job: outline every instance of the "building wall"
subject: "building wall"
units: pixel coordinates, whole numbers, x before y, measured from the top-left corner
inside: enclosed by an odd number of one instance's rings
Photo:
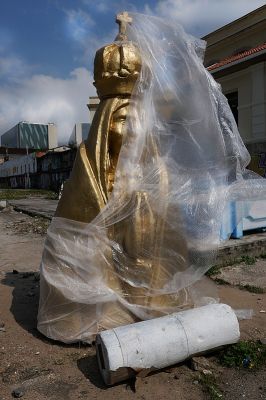
[[[239,71],[218,79],[216,80],[221,84],[224,95],[238,90],[238,125],[241,136],[246,144],[266,142],[266,62],[261,62]]]
[[[261,63],[257,64],[250,67],[252,78],[252,130],[253,134],[252,141],[255,142],[266,141],[266,61]]]
[[[76,152],[75,148],[64,151],[54,151],[43,154],[39,152],[30,154],[13,160],[7,161],[0,165],[0,187],[23,188],[27,188],[50,189],[55,191],[59,190],[62,183],[69,178],[74,163]]]
[[[26,147],[30,148],[41,149],[47,149],[48,147],[48,125],[40,124],[23,123],[19,123],[19,145],[18,147],[22,148],[26,148]]]
[[[36,157],[35,153],[31,153],[31,154],[7,161],[0,165],[0,177],[14,176],[21,175],[29,173],[33,173],[37,171],[37,164]]]
[[[30,176],[37,172],[37,162],[35,153],[30,153],[32,154],[27,155],[7,161],[0,165],[0,187],[4,187],[19,188],[31,188],[31,183]]]
[[[31,180],[33,187],[41,189],[50,189],[56,191],[60,189],[62,183],[64,183],[69,177],[72,170],[76,154],[76,149],[69,149],[69,150],[58,152],[47,152],[44,156],[37,159],[37,173],[32,176]]]
[[[238,125],[241,136],[244,141],[248,141],[252,139],[251,118],[252,109],[251,105],[252,85],[251,78],[251,74],[249,70],[244,70],[216,80],[221,84],[222,90],[225,95],[237,91],[238,93]]]
[[[93,119],[99,103],[100,101],[100,99],[96,96],[91,96],[87,105],[87,106],[89,109],[89,120],[91,124],[93,120]]]
[[[77,123],[79,124],[75,124],[76,142],[77,145],[80,145],[82,141],[86,140],[88,136],[90,127],[90,124],[88,123]]]
[[[58,146],[57,129],[55,124],[48,123],[48,148],[51,149],[56,148]]]
[[[19,143],[18,135],[19,125],[20,124],[17,124],[6,132],[1,136],[1,146],[15,148],[19,147],[18,143]]]
[[[49,149],[57,147],[57,135],[56,126],[53,124],[40,124],[34,123],[20,122],[15,126],[1,136],[1,142],[2,146],[17,148],[42,149]]]
[[[75,124],[68,142],[69,146],[78,146],[80,145],[82,141],[86,140],[88,136],[90,128],[90,124],[88,123],[79,123]]]

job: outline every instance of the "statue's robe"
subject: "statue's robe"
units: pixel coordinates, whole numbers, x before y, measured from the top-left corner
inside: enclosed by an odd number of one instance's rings
[[[47,239],[45,248],[52,249],[49,253],[44,250],[41,280],[41,298],[39,310],[38,329],[47,336],[64,341],[87,340],[86,331],[95,334],[100,330],[130,323],[142,318],[161,315],[175,310],[178,304],[182,304],[184,292],[175,295],[160,294],[160,290],[171,280],[177,270],[185,270],[187,261],[187,250],[182,235],[177,236],[169,224],[169,220],[178,215],[169,215],[170,210],[166,201],[164,209],[156,214],[156,205],[150,203],[149,192],[135,192],[129,202],[134,203],[133,212],[110,225],[108,229],[108,236],[116,245],[112,248],[102,250],[100,241],[97,251],[102,258],[105,284],[118,296],[119,301],[112,300],[95,304],[75,300],[75,278],[71,269],[62,264],[51,235]],[[109,144],[110,125],[113,113],[120,107],[128,103],[129,99],[110,98],[101,101],[95,114],[88,138],[79,148],[70,179],[65,183],[63,193],[58,205],[55,216],[71,225],[71,221],[92,224],[108,202],[108,177],[110,166]],[[47,264],[50,269],[55,268],[74,283],[68,292],[62,293],[58,284],[46,275]],[[162,165],[159,175],[159,195],[164,196],[168,189],[168,179],[166,171]],[[150,142],[150,152],[156,157],[156,145]],[[64,239],[72,240],[62,229],[60,233]],[[171,253],[179,253],[179,259],[171,260]],[[127,196],[125,187],[125,197],[121,202],[125,200]],[[90,264],[84,267],[90,269]],[[72,239],[75,240],[75,232]]]

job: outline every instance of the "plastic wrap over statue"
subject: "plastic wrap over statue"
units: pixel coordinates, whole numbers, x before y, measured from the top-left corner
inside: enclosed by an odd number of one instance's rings
[[[158,18],[132,13],[132,23],[127,26],[128,39],[120,35],[123,40],[106,46],[98,51],[95,58],[95,84],[100,100],[87,140],[80,146],[71,176],[65,187],[55,216],[48,231],[41,266],[41,288],[38,321],[38,329],[49,337],[66,342],[81,340],[90,341],[98,331],[139,320],[150,318],[213,301],[203,285],[202,291],[196,283],[213,263],[220,240],[220,233],[223,211],[227,202],[234,198],[246,198],[251,194],[265,196],[264,184],[256,177],[250,180],[245,169],[249,161],[249,155],[242,142],[229,107],[217,84],[203,66],[204,43],[186,34],[181,27]]]

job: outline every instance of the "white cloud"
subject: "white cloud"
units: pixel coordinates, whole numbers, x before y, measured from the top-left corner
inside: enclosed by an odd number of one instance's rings
[[[65,10],[66,18],[67,33],[73,41],[79,48],[81,52],[80,61],[87,64],[94,59],[95,53],[98,49],[109,43],[113,41],[118,31],[118,27],[114,24],[114,28],[106,33],[102,33],[97,35],[95,32],[95,22],[92,18],[89,13],[79,9],[77,10],[72,9],[70,10]],[[104,1],[100,1],[97,7],[104,7],[105,3]]]
[[[56,122],[58,131],[58,138],[60,143],[67,143],[73,127],[76,122],[89,122],[89,117],[88,110],[86,105],[90,95],[95,95],[95,91],[92,83],[92,77],[88,70],[84,68],[77,68],[71,72],[68,78],[64,79],[54,77],[46,75],[34,75],[30,78],[25,78],[16,82],[8,83],[1,88],[0,107],[0,120],[1,134],[20,121],[25,120],[32,122]]]
[[[95,24],[94,20],[91,18],[90,14],[89,14],[84,11],[80,9],[76,10],[72,9],[71,10],[67,10],[65,11],[67,18],[67,28],[70,36],[75,40],[82,43],[86,39],[87,33]]]
[[[214,0],[159,0],[156,5],[152,10],[154,12],[158,15],[179,22],[187,32],[194,34],[198,36],[202,36],[236,19],[265,4],[265,0]],[[146,10],[149,11],[150,7],[147,6]]]
[[[112,9],[112,5],[110,1],[111,0],[97,0],[99,1],[91,0],[82,0],[82,1],[85,6],[93,8],[93,10],[100,13],[104,13],[110,10],[110,5]]]
[[[24,77],[30,73],[32,69],[29,65],[25,63],[23,59],[17,56],[11,55],[7,55],[3,56],[0,56],[0,80],[6,79],[5,80],[13,81],[19,79],[21,79],[21,77]]]

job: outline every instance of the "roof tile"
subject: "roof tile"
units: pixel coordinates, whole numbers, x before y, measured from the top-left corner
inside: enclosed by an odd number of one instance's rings
[[[262,43],[264,44],[258,45],[258,46],[243,52],[226,58],[214,64],[207,67],[208,71],[211,71],[221,67],[249,56],[255,53],[257,53],[266,49],[266,43]]]

